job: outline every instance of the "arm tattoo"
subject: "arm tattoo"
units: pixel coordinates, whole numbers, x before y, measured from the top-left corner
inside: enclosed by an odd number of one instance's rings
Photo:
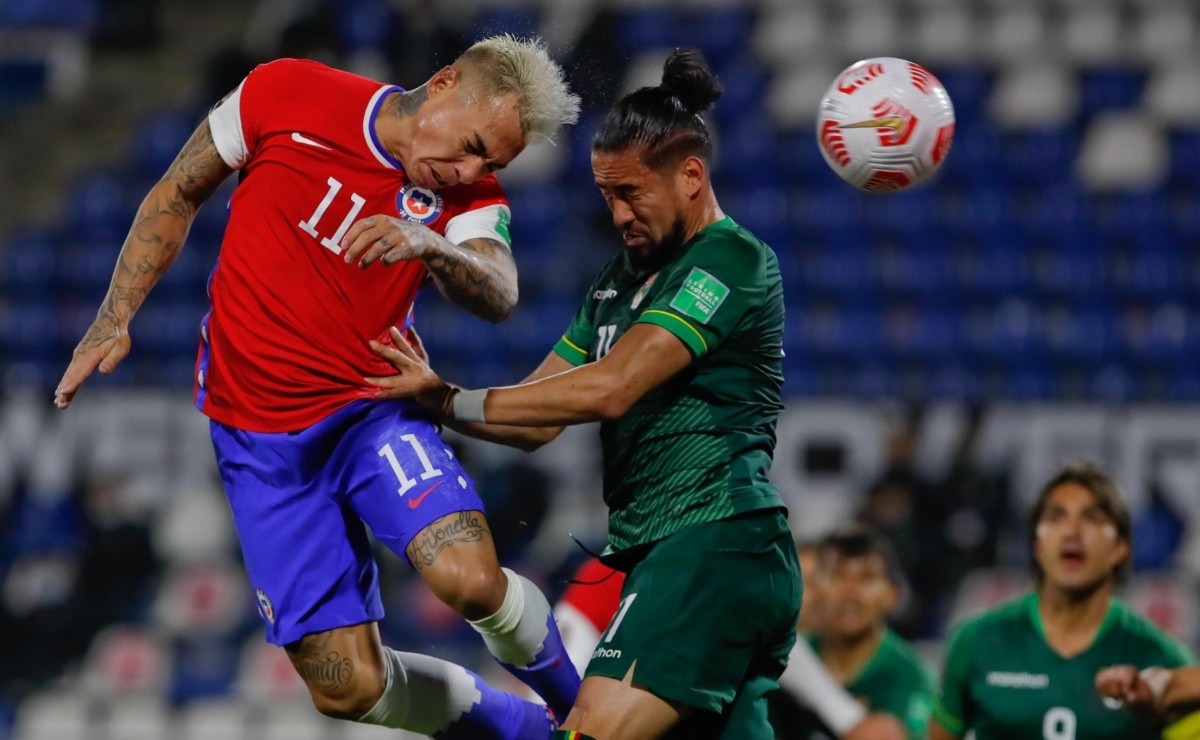
[[[297,646],[287,646],[287,651],[298,673],[307,685],[329,690],[345,687],[353,680],[354,666],[352,659],[342,657],[338,652],[327,649],[333,631],[327,631],[304,636]]]
[[[87,349],[118,335],[143,303],[150,290],[176,258],[198,209],[230,172],[217,151],[206,119],[200,124],[160,182],[154,187],[142,202],[117,261],[107,295],[98,312],[97,319],[80,344],[80,349]]]
[[[408,546],[407,553],[410,561],[418,571],[434,564],[442,552],[458,543],[466,543],[479,541],[490,534],[480,511],[462,511],[439,520],[422,531]]]
[[[502,242],[487,238],[477,238],[455,245],[447,243],[449,248],[428,251],[423,258],[426,266],[434,280],[447,298],[480,318],[497,323],[506,318],[516,306],[518,298],[516,267],[509,247]]]

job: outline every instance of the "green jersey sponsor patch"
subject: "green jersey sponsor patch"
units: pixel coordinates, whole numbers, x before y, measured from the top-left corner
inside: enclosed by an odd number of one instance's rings
[[[505,208],[499,208],[499,214],[495,228],[496,232],[502,236],[506,242],[511,246],[512,240],[510,234],[509,228],[511,220],[511,215],[509,210]]]
[[[669,305],[684,315],[706,324],[729,294],[729,287],[707,272],[697,267],[693,267]]]

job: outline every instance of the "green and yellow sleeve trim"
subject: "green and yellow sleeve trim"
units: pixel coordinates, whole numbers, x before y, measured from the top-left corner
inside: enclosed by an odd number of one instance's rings
[[[586,364],[588,357],[588,352],[584,349],[573,342],[564,335],[553,348],[553,351],[565,360],[576,366]]]
[[[935,701],[933,705],[933,717],[947,730],[953,735],[958,736],[962,736],[966,729],[963,721],[955,717],[942,707],[940,701]]]
[[[1165,728],[1162,734],[1163,740],[1193,740],[1200,736],[1200,710],[1185,716],[1181,719]]]
[[[704,336],[688,321],[673,313],[657,309],[647,309],[640,316],[637,323],[647,323],[659,326],[675,335],[687,346],[694,356],[699,357],[707,352],[708,346]]]

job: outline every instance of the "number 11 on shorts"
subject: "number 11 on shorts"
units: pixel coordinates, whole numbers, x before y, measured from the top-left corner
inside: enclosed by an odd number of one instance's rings
[[[417,484],[418,480],[408,477],[389,442],[378,450],[378,455],[386,459],[396,476],[400,484],[398,492],[401,497]],[[425,481],[443,475],[443,471],[433,467],[426,453],[414,434],[406,434],[399,437],[402,441],[407,442],[412,448],[423,468],[419,475],[419,481]]]

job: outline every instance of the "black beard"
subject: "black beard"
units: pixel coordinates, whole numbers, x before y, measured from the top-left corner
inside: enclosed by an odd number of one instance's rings
[[[671,228],[661,242],[652,244],[641,250],[628,249],[631,264],[640,271],[656,271],[677,256],[685,240],[685,226],[681,216],[677,216]]]

